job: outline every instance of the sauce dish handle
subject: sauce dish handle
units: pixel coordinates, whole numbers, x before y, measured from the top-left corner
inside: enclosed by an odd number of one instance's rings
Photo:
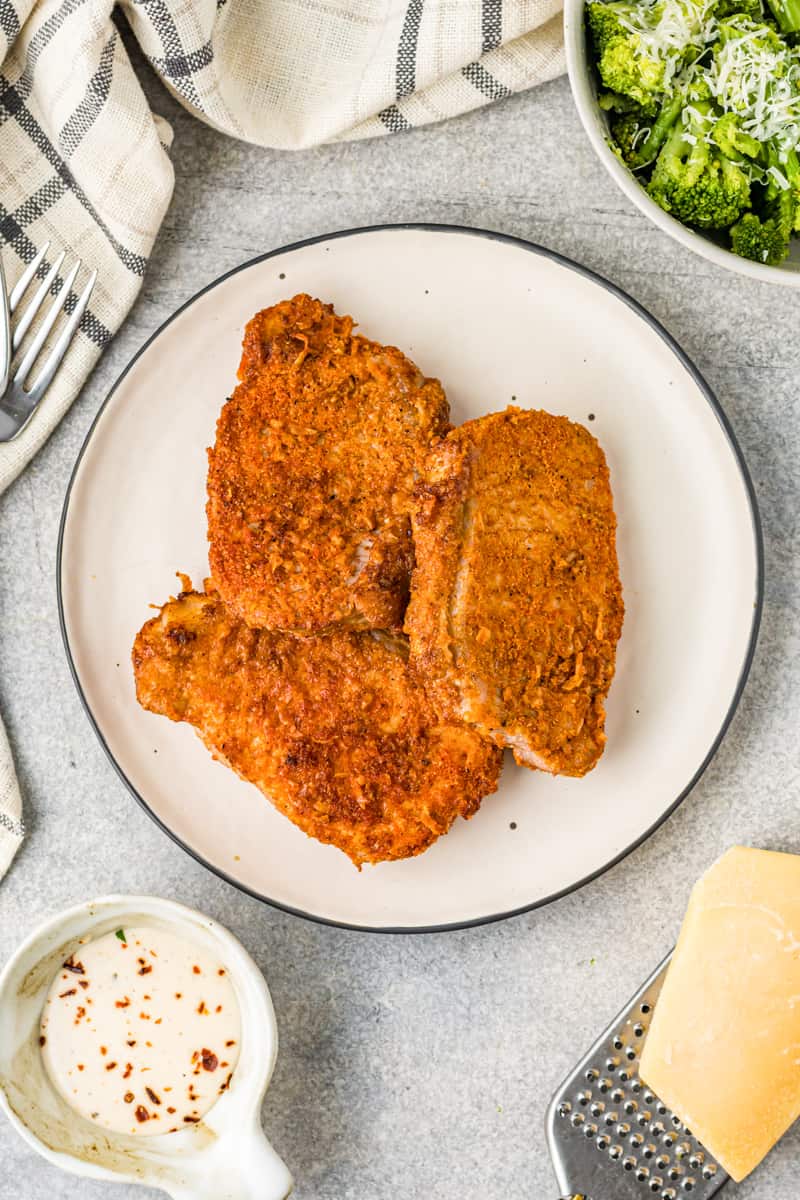
[[[219,1146],[221,1154],[202,1155],[194,1170],[180,1183],[161,1184],[174,1200],[286,1200],[293,1188],[293,1179],[286,1165],[273,1148],[258,1125],[237,1139],[233,1146],[225,1138]]]

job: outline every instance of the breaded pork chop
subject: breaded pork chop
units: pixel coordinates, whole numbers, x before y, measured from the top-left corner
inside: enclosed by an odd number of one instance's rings
[[[482,797],[496,789],[501,765],[501,752],[461,725],[438,721],[425,694],[408,669],[406,641],[368,632],[338,631],[324,637],[302,638],[250,628],[231,614],[215,592],[195,593],[184,577],[185,592],[163,606],[159,615],[148,621],[136,637],[132,656],[138,701],[145,709],[192,725],[211,753],[261,790],[283,814],[308,835],[342,849],[356,865],[408,857],[422,852],[460,816],[468,818],[477,811]]]
[[[398,349],[377,344],[353,333],[353,320],[305,294],[259,312],[246,326],[238,387],[222,409],[209,459],[207,508],[211,574],[229,608],[252,626],[307,634],[339,626],[401,630],[413,560],[409,511],[415,475],[431,439],[448,429],[448,404],[438,381],[426,378]]]
[[[510,408],[457,427],[431,451],[417,495],[413,527],[417,560],[406,624],[413,659],[443,719],[461,719],[500,746],[511,747],[519,764],[579,777],[595,766],[604,748],[604,700],[612,680],[624,612],[615,544],[616,524],[605,454],[584,427],[548,413]]]

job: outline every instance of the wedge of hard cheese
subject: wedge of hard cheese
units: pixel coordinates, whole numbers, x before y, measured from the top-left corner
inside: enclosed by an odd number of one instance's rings
[[[695,886],[670,968],[658,1001],[639,1065],[641,1078],[677,1115],[737,1182],[747,1176],[800,1114],[800,856],[736,847],[727,852]]]

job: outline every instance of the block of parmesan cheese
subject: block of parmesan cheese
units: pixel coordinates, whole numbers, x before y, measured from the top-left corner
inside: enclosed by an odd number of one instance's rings
[[[641,1079],[674,1111],[736,1182],[748,1175],[800,1114],[800,856],[736,847],[727,852],[694,887],[677,947],[655,1010],[640,1062]]]

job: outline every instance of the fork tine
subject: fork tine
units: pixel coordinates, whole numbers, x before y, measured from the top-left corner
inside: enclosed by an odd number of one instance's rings
[[[11,362],[11,348],[10,309],[6,289],[5,279],[1,255],[0,257],[0,397],[4,394],[8,385]]]
[[[17,350],[35,317],[61,267],[65,257],[65,252],[61,252],[57,257],[45,278],[40,285],[30,303],[23,314],[13,335],[13,351]]]
[[[46,241],[35,257],[28,266],[13,288],[9,297],[9,310],[13,314],[45,256],[50,246],[50,242]]]
[[[97,271],[93,271],[51,353],[46,360],[40,373],[28,393],[28,403],[31,411],[39,402],[54,376],[67,351],[88,304],[97,278]]]
[[[21,361],[14,376],[14,383],[22,385],[31,369],[69,295],[81,265],[79,259],[64,280],[31,344]]]

